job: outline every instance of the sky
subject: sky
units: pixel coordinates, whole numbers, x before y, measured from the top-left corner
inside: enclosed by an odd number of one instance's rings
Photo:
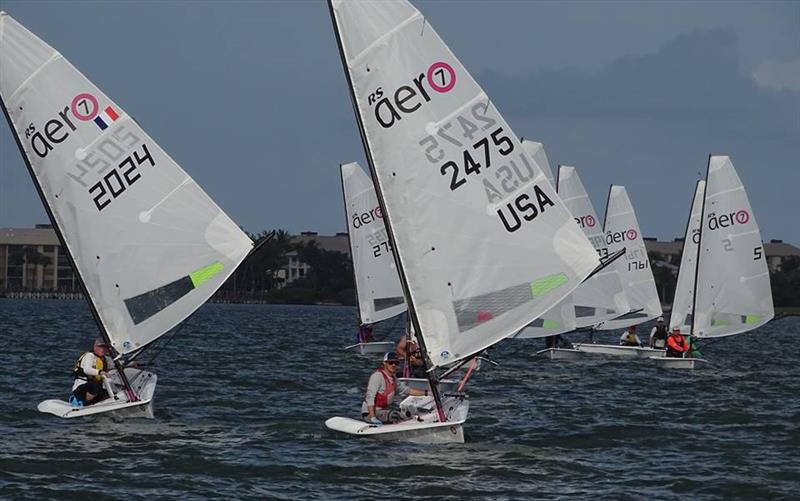
[[[696,179],[704,175],[709,153],[730,155],[745,185],[764,240],[780,239],[800,246],[800,2],[607,2],[441,1],[414,2],[495,103],[518,136],[543,142],[552,165],[576,165],[598,213],[602,215],[610,183],[626,185],[644,235],[665,240],[683,235]],[[365,160],[326,4],[321,1],[201,1],[61,2],[0,0],[0,7],[54,47],[142,125],[239,225],[252,232],[275,228],[331,234],[346,230],[338,164]],[[0,227],[29,227],[48,220],[5,120],[0,123]]]

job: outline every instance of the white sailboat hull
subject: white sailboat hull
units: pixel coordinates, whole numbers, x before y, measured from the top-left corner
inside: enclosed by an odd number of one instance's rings
[[[45,400],[38,404],[37,409],[41,412],[51,414],[63,418],[75,418],[108,413],[113,413],[115,417],[129,418],[138,417],[153,418],[153,400],[157,377],[154,373],[137,369],[127,368],[125,372],[132,387],[139,397],[139,401],[129,402],[127,396],[116,378],[112,378],[112,382],[116,385],[115,397],[108,398],[94,405],[83,407],[73,407],[66,401],[54,399]]]
[[[699,368],[709,362],[707,360],[698,358],[687,358],[667,357],[650,357],[650,359],[654,360],[657,367],[661,368],[678,369],[692,369]]]
[[[574,344],[576,350],[586,353],[633,357],[643,358],[650,357],[664,357],[667,351],[663,349],[657,349],[646,347],[631,346],[611,345],[589,343],[585,344]]]
[[[574,349],[558,348],[548,348],[537,352],[536,351],[536,356],[542,356],[552,360],[576,360],[583,357],[584,353]]]
[[[383,354],[389,351],[393,351],[396,343],[388,341],[389,342],[380,342],[360,343],[347,346],[343,349],[360,354],[371,354],[378,353]]]
[[[420,444],[464,443],[463,425],[467,418],[469,407],[469,402],[466,396],[461,395],[443,398],[443,403],[447,417],[447,422],[438,422],[438,416],[432,405],[433,397],[407,397],[401,405],[401,409],[412,407],[419,409],[425,406],[426,410],[407,421],[379,426],[373,425],[360,420],[344,417],[335,417],[328,419],[325,423],[326,427],[335,431],[361,437],[365,437],[382,440],[399,441]]]
[[[425,390],[430,390],[430,387],[428,379],[422,378],[399,378],[397,380],[402,382],[412,389]],[[457,389],[460,382],[461,381],[450,379],[439,380],[440,393],[454,393]]]

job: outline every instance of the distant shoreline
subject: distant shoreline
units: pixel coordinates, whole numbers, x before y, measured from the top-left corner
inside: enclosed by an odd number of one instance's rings
[[[85,300],[84,295],[80,292],[5,292],[0,294],[0,299],[48,300]],[[264,304],[287,305],[306,305],[329,306],[346,306],[353,307],[356,305],[349,305],[337,302],[330,301],[305,303],[301,302],[297,303],[290,303],[278,301],[272,301],[258,300],[247,298],[243,298],[239,300],[221,299],[216,299],[212,298],[206,303],[225,304]]]
[[[83,294],[79,292],[71,293],[45,292],[8,292],[4,293],[0,293],[0,299],[27,299],[84,300]],[[339,306],[355,306],[336,302],[293,303],[279,302],[274,302],[242,298],[241,300],[236,300],[222,299],[216,300],[212,298],[207,303],[226,304],[260,304],[293,305]],[[781,306],[775,308],[775,316],[788,315],[800,316],[800,306]],[[664,313],[668,313],[672,309],[668,306],[662,306]]]

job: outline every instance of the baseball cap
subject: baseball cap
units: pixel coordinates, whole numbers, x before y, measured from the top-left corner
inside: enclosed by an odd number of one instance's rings
[[[385,363],[387,362],[392,363],[399,363],[399,358],[396,353],[392,351],[393,352],[388,352],[384,354],[383,361]]]

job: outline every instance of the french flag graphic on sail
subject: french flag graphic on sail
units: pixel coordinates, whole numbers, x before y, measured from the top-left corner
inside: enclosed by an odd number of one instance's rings
[[[94,119],[94,121],[101,130],[105,130],[108,126],[119,118],[119,116],[115,110],[111,106],[107,106],[105,110],[97,115]]]

